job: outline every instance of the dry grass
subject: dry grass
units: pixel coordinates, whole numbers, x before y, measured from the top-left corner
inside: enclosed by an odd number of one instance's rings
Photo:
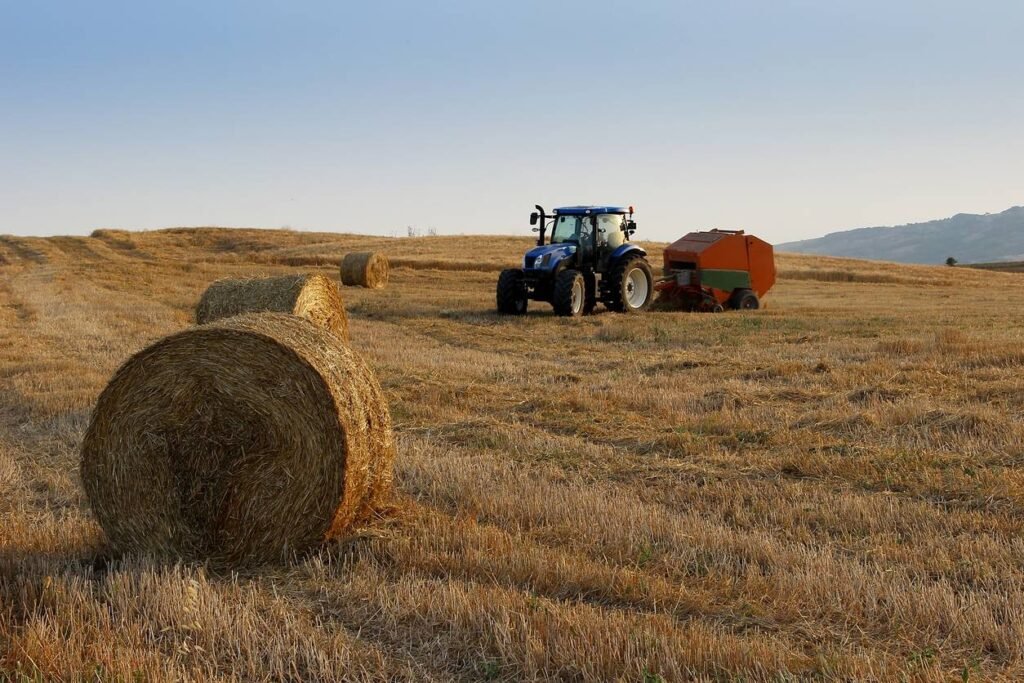
[[[493,315],[493,268],[516,263],[529,240],[484,237],[395,239],[216,229],[100,234],[93,238],[0,238],[0,625],[0,671],[31,678],[207,680],[681,680],[1020,680],[1024,675],[1024,360],[1019,275],[779,255],[780,282],[756,314],[653,313],[629,318],[608,313],[568,322],[541,310],[514,321]],[[117,365],[150,341],[188,326],[197,296],[212,279],[315,268],[334,277],[342,254],[357,248],[385,251],[393,266],[388,293],[347,289],[353,347],[371,362],[390,401],[399,439],[396,484],[402,499],[399,517],[367,526],[300,563],[230,576],[195,565],[165,565],[135,557],[114,558],[87,508],[78,478],[77,451],[95,399]],[[479,261],[458,265],[446,257],[467,242]]]

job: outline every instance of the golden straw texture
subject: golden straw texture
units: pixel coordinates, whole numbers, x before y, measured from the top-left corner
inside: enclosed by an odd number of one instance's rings
[[[291,275],[267,278],[221,279],[211,284],[203,294],[196,308],[196,322],[202,324],[245,313],[268,312],[284,312],[306,318],[346,340],[349,340],[348,321],[339,288],[335,281],[321,274],[306,275]]]
[[[335,336],[299,317],[267,313],[241,316],[184,331],[164,339],[133,356],[117,372],[100,396],[82,445],[81,476],[93,510],[112,543],[122,550],[237,564],[279,561],[344,533],[353,523],[367,518],[390,494],[395,448],[387,404],[372,370]]]
[[[387,257],[377,252],[358,252],[345,255],[340,267],[340,275],[342,283],[349,286],[361,286],[369,288],[383,288],[388,282],[390,266]]]

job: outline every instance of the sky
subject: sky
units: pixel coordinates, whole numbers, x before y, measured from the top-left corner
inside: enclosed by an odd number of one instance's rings
[[[169,0],[162,2],[0,0],[0,233],[27,235],[86,234],[98,227],[145,229],[174,226],[219,225],[388,234],[433,228],[440,234],[528,233],[532,205],[633,204],[641,238],[667,241],[696,228],[742,228],[777,243],[844,229],[928,220],[960,213],[996,212],[1024,202],[1024,3],[1016,1],[877,0],[515,0],[383,0],[348,2]]]

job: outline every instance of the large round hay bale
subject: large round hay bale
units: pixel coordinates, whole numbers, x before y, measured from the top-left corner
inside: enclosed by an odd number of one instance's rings
[[[387,284],[389,276],[389,261],[383,254],[376,252],[358,252],[347,254],[342,261],[340,268],[341,283],[348,286],[361,286],[369,288],[382,288]]]
[[[224,279],[213,282],[202,295],[196,309],[196,322],[202,324],[246,313],[267,312],[283,312],[303,317],[328,330],[347,341],[349,337],[347,316],[340,291],[335,281],[321,274],[302,274],[266,278]]]
[[[372,370],[340,339],[304,319],[284,314],[266,313],[237,317],[190,329],[159,341],[130,358],[116,373],[97,401],[81,449],[81,477],[92,509],[112,543],[119,549],[189,559],[207,559],[219,564],[249,564],[280,560],[343,534],[352,524],[368,517],[390,496],[395,448],[387,404]]]

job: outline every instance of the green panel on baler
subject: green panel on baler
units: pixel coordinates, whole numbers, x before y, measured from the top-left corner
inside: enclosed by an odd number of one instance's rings
[[[713,269],[701,269],[700,276],[701,285],[707,287],[725,291],[730,291],[740,288],[751,288],[751,282],[749,271]]]

